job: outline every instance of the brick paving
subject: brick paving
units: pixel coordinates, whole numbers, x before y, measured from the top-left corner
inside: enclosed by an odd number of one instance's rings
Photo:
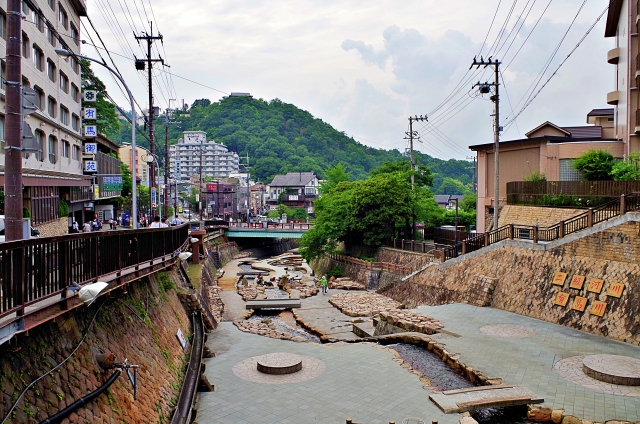
[[[640,359],[640,347],[554,324],[493,308],[482,308],[464,304],[450,304],[437,306],[421,306],[415,310],[440,320],[448,331],[461,337],[443,337],[438,341],[446,345],[447,351],[459,353],[461,362],[480,370],[487,376],[502,378],[505,384],[523,385],[545,399],[545,405],[558,409],[565,409],[565,413],[584,419],[601,421],[613,419],[635,421],[640,420],[640,397],[626,396],[620,391],[616,394],[604,390],[606,383],[591,378],[574,368],[574,376],[580,377],[580,381],[571,381],[568,366],[563,365],[562,360],[570,359],[577,364],[576,356],[603,354],[621,355]],[[481,327],[494,324],[515,324],[535,329],[538,334],[527,338],[492,337],[480,332]],[[629,391],[637,391],[639,387],[631,388],[626,386]],[[559,362],[561,370],[554,368]]]

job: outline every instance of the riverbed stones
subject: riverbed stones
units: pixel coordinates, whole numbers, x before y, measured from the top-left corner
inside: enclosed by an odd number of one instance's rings
[[[238,286],[237,289],[238,294],[242,296],[242,297],[245,302],[249,300],[258,299],[265,299],[266,297],[265,293],[265,288],[260,286]]]
[[[354,281],[347,277],[341,277],[329,282],[328,285],[330,289],[354,290],[366,290],[365,284]]]
[[[420,313],[408,310],[398,309],[390,309],[379,313],[379,319],[384,321],[393,326],[401,328],[402,330],[427,334],[435,334],[440,329],[444,327],[441,322],[436,319]]]
[[[400,303],[385,296],[372,292],[343,292],[331,297],[329,301],[332,305],[339,309],[343,314],[354,317],[361,316],[371,316],[387,310],[400,308]]]
[[[242,331],[276,339],[287,340],[298,342],[306,342],[307,340],[302,337],[294,335],[290,333],[277,330],[268,318],[261,321],[234,321],[234,325]]]

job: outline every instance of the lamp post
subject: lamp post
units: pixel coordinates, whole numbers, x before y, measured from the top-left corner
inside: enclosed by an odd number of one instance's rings
[[[65,49],[55,49],[57,54],[62,57],[67,57],[72,56],[94,62],[104,67],[117,77],[125,89],[129,97],[131,109],[132,117],[131,147],[132,151],[131,155],[132,157],[132,217],[133,229],[138,229],[137,206],[136,178],[137,174],[136,163],[136,116],[134,100],[131,91],[120,74],[104,63],[90,57],[73,53]]]
[[[455,240],[454,245],[458,245],[458,199],[456,198],[452,198],[452,194],[449,197],[449,204],[453,201],[455,201],[456,208],[455,221],[455,237],[454,235]]]

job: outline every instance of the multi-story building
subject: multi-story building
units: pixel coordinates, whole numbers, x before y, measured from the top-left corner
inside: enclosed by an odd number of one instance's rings
[[[614,86],[612,91],[607,94],[607,103],[614,106],[615,137],[625,142],[625,156],[631,152],[640,150],[640,98],[637,91],[640,86],[640,53],[638,41],[640,22],[637,18],[640,11],[640,0],[612,0],[609,6],[605,30],[605,37],[613,37],[615,45],[607,54],[607,61],[615,66],[614,73]]]
[[[59,220],[59,203],[62,198],[69,203],[71,213],[76,212],[75,208],[83,209],[83,202],[91,199],[91,179],[83,176],[81,121],[81,86],[80,65],[74,57],[62,58],[56,54],[55,48],[64,48],[75,53],[80,53],[80,16],[86,16],[86,7],[83,0],[31,0],[22,2],[22,85],[35,90],[35,112],[24,119],[30,128],[38,147],[38,152],[23,153],[24,206],[30,210],[33,224],[37,225]],[[5,145],[4,141],[5,85],[1,84],[0,92],[0,184],[4,185]],[[7,0],[0,0],[0,51],[5,52],[7,32],[6,23]],[[5,80],[5,60],[1,59],[1,78]]]
[[[216,143],[215,141],[206,139],[206,132],[202,131],[184,131],[184,138],[178,140],[177,144],[170,146],[169,150],[170,160],[170,167],[175,178],[180,181],[188,181],[192,176],[201,174],[203,179],[209,177],[217,179],[229,177],[231,173],[239,173],[239,159],[237,153],[229,151],[224,145]]]
[[[318,195],[320,184],[316,175],[312,172],[291,172],[284,175],[276,175],[269,186],[269,197],[268,202],[271,209],[275,208],[279,202],[291,207],[304,208],[310,213],[314,213],[313,204]]]
[[[136,170],[135,174],[137,179],[137,183],[149,186],[149,171],[150,167],[146,160],[147,156],[151,154],[148,149],[136,145]],[[129,169],[132,169],[132,148],[130,143],[123,143],[119,150],[119,156],[121,161],[129,167]]]

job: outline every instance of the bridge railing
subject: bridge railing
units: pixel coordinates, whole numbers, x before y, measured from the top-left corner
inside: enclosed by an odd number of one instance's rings
[[[188,235],[188,226],[184,224],[179,226],[164,228],[149,228],[134,230],[120,230],[73,234],[61,236],[37,238],[0,243],[0,319],[14,313],[18,316],[24,316],[28,307],[49,298],[66,296],[67,288],[73,281],[82,284],[96,281],[102,277],[129,269],[136,269],[142,264],[147,263],[151,264],[155,259],[170,255],[186,246]]]
[[[230,222],[228,228],[256,229],[272,229],[295,230],[307,230],[313,228],[313,224],[309,223],[298,223],[292,222],[288,223],[260,222],[256,222],[252,223],[248,222]]]

